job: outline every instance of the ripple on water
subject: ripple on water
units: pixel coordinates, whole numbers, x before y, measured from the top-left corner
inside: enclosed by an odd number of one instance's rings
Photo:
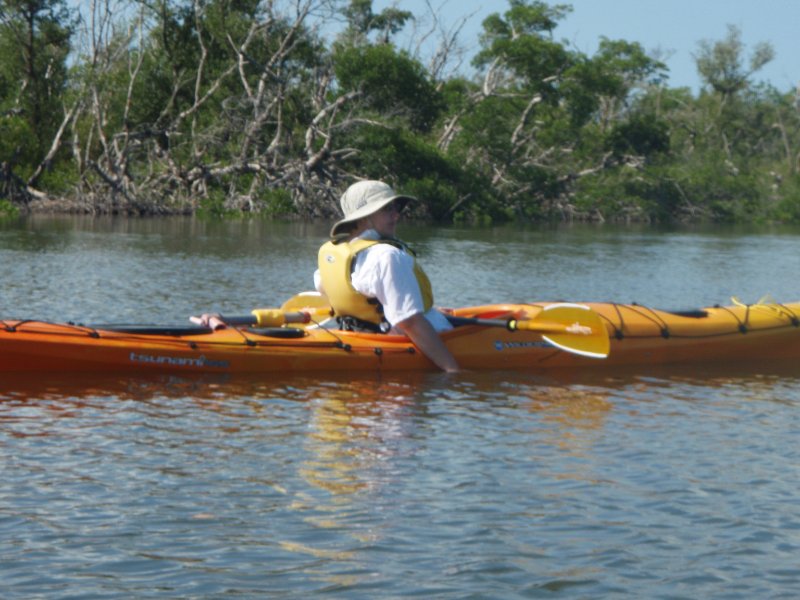
[[[396,379],[233,381],[162,379],[47,383],[0,392],[0,442],[4,479],[0,501],[0,576],[11,597],[198,597],[331,593],[357,598],[382,596],[465,597],[611,596],[678,597],[773,597],[800,592],[800,572],[796,560],[800,538],[800,511],[796,507],[798,468],[796,443],[800,384],[788,376],[627,376],[569,381],[508,374],[500,381],[479,373],[454,378],[433,375]]]

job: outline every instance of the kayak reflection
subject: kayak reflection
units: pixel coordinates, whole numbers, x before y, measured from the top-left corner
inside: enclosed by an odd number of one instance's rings
[[[368,476],[372,467],[390,458],[393,451],[393,441],[411,435],[418,411],[424,410],[424,406],[418,403],[418,388],[412,383],[397,381],[355,380],[343,385],[327,386],[322,393],[318,387],[308,399],[313,408],[308,443],[311,459],[306,462],[303,473],[308,482],[335,495],[354,493],[378,484],[377,480]]]

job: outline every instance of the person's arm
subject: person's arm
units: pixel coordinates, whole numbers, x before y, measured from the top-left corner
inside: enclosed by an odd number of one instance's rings
[[[453,373],[458,371],[459,367],[456,360],[433,327],[425,317],[423,313],[418,313],[397,324],[398,328],[402,330],[423,353],[440,368],[447,372]]]

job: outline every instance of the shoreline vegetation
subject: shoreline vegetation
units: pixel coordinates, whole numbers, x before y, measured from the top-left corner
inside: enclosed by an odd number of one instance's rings
[[[257,0],[157,0],[153,2],[102,0],[77,6],[62,0],[0,0],[0,217],[26,213],[60,213],[146,215],[194,214],[210,218],[244,215],[312,220],[336,218],[340,193],[357,178],[381,179],[420,199],[411,217],[434,223],[500,223],[508,221],[682,222],[800,222],[800,90],[778,90],[757,80],[759,70],[775,57],[768,42],[745,49],[739,30],[731,25],[724,40],[698,40],[695,60],[704,86],[696,94],[686,88],[670,88],[667,66],[634,41],[602,39],[594,55],[586,55],[559,38],[558,25],[573,8],[535,0],[513,0],[483,21],[479,40],[460,39],[467,17],[447,25],[432,6],[425,15],[390,7],[375,13],[371,0],[294,0],[264,3]],[[479,48],[467,62],[465,47]]]

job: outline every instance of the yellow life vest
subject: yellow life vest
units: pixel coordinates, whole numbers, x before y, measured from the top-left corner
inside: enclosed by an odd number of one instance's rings
[[[356,290],[352,284],[353,263],[357,254],[378,243],[388,243],[415,257],[414,253],[403,243],[398,240],[390,239],[375,240],[357,239],[349,242],[333,240],[323,244],[318,255],[318,265],[322,286],[336,316],[349,317],[379,326],[386,323],[383,313],[383,308],[376,298],[369,298]],[[414,263],[414,273],[419,284],[425,311],[429,310],[433,305],[432,287],[429,279],[415,258]]]

